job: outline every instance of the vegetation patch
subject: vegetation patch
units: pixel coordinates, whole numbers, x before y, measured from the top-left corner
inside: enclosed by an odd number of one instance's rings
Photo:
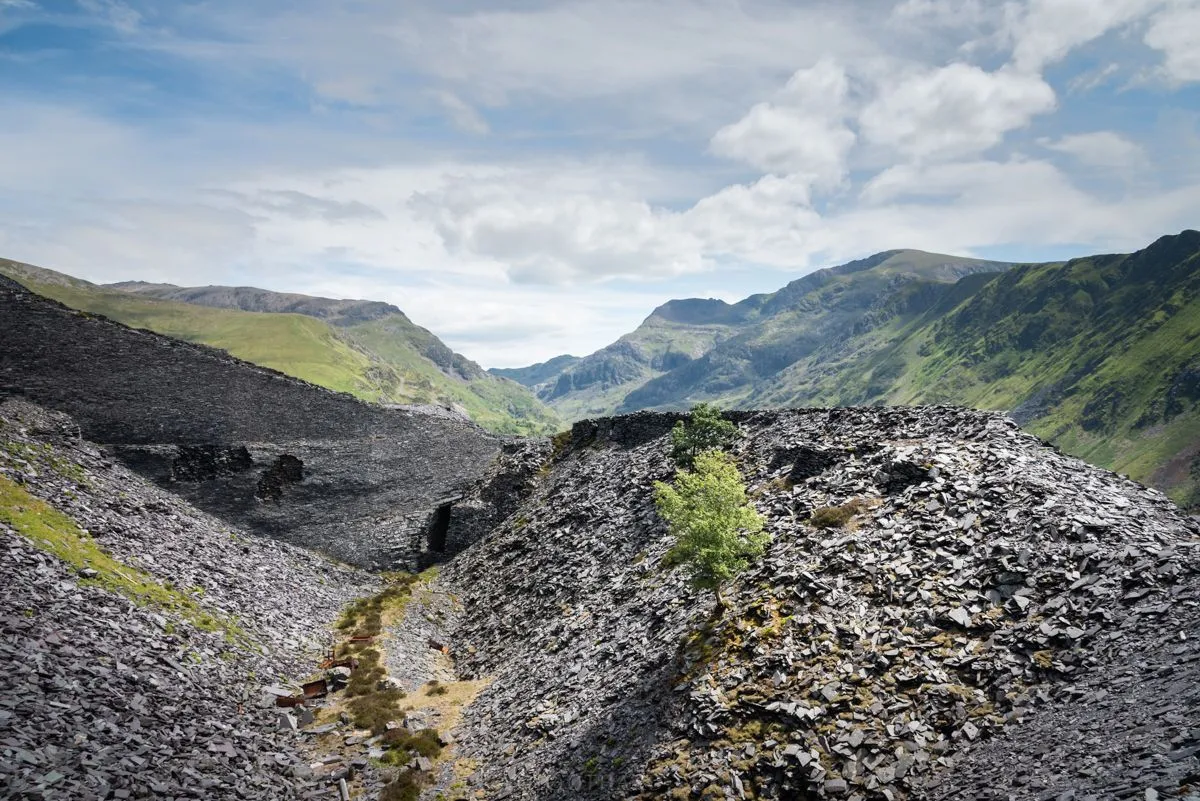
[[[227,640],[249,646],[250,640],[245,631],[231,621],[207,611],[188,595],[162,585],[147,573],[127,565],[105,551],[66,515],[37,498],[4,476],[0,476],[0,520],[10,526],[37,547],[72,566],[84,577],[80,583],[97,586],[124,596],[140,606],[153,607],[184,618],[202,631],[223,632]]]
[[[406,715],[401,703],[408,695],[388,682],[381,651],[375,647],[376,639],[384,635],[385,628],[401,619],[411,600],[414,587],[423,579],[431,578],[435,573],[429,571],[420,575],[401,573],[384,574],[386,587],[377,594],[357,600],[345,609],[336,627],[350,637],[336,649],[336,656],[356,659],[345,693],[348,700],[345,709],[355,727],[368,730],[380,739],[385,752],[380,762],[383,766],[397,769],[381,790],[380,801],[416,801],[432,776],[413,765],[416,756],[435,759],[441,754],[442,744],[438,731],[431,727],[412,732],[404,726]],[[426,696],[449,695],[449,687],[434,681],[426,685]]]
[[[822,529],[842,528],[856,515],[866,509],[866,504],[860,499],[855,498],[840,505],[820,507],[813,512],[809,521],[810,525]]]
[[[700,454],[712,450],[723,450],[733,444],[738,434],[736,426],[724,418],[722,412],[717,406],[706,403],[700,403],[693,407],[686,421],[680,420],[671,431],[671,459],[681,468],[691,468]]]
[[[737,467],[729,455],[711,449],[695,456],[693,470],[680,472],[674,487],[659,481],[655,486],[655,504],[677,540],[667,557],[666,564],[683,564],[688,568],[693,586],[713,590],[721,602],[720,587],[762,554],[769,537],[763,530],[763,519],[747,501],[746,488]]]

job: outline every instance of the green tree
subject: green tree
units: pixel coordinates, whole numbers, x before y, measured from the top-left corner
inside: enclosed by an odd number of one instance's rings
[[[674,486],[661,482],[655,483],[655,500],[658,511],[677,540],[667,556],[670,562],[687,566],[693,586],[714,590],[719,606],[725,605],[720,591],[723,584],[746,568],[751,561],[760,557],[770,537],[763,530],[763,518],[748,504],[745,486],[737,466],[729,455],[717,450],[706,450],[696,454],[693,470],[679,472]]]
[[[720,409],[714,405],[702,402],[693,407],[687,420],[677,422],[671,433],[671,458],[680,467],[690,468],[698,455],[704,451],[722,449],[731,445],[737,435],[737,428],[732,422],[725,420]]]

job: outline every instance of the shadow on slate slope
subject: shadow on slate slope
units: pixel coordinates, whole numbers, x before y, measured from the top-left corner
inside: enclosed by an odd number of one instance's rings
[[[17,394],[75,417],[87,439],[103,444],[145,476],[225,520],[286,541],[322,550],[350,563],[368,567],[412,566],[421,558],[423,532],[408,519],[429,513],[441,498],[458,492],[481,474],[498,450],[498,440],[464,419],[444,410],[419,408],[391,409],[366,403],[233,358],[226,352],[127,327],[97,315],[79,312],[36,295],[0,277],[0,394]],[[274,466],[289,459],[299,460],[298,481],[275,481]],[[213,464],[196,463],[208,453]]]

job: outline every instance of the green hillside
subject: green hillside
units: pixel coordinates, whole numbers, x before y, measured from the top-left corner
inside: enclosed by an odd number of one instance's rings
[[[131,326],[226,350],[234,356],[334,390],[346,392],[372,402],[437,404],[457,407],[481,426],[502,434],[541,434],[558,429],[558,418],[518,383],[491,376],[412,323],[398,309],[379,318],[342,327],[319,318],[299,313],[247,311],[160,298],[148,293],[99,286],[44,269],[0,259],[0,272],[42,295],[81,310],[99,314]]]
[[[1200,239],[1200,232],[1186,231],[1133,254],[1092,256],[1063,263],[1008,265],[898,250],[811,274],[770,295],[754,296],[732,306],[715,301],[673,301],[660,309],[689,307],[693,327],[706,312],[711,345],[680,337],[703,352],[660,370],[629,370],[627,381],[602,383],[591,397],[607,409],[684,408],[705,399],[736,408],[882,404],[948,403],[1008,411],[1023,426],[1074,455],[1164,489],[1178,502],[1200,509]],[[582,416],[579,389],[555,395],[550,388],[578,380],[571,375],[590,363],[616,374],[627,345],[658,337],[660,351],[673,332],[651,316],[641,328],[536,387],[539,395],[567,418]]]
[[[609,346],[578,361],[566,362],[558,373],[537,370],[541,382],[532,386],[538,396],[567,420],[646,408],[685,408],[700,400],[718,400],[728,405],[748,404],[783,369],[824,359],[859,330],[899,310],[911,314],[940,297],[939,293],[966,274],[1007,269],[1009,264],[900,249],[806,275],[774,293],[752,296],[734,305],[712,299],[673,300],[659,307],[634,331]]]

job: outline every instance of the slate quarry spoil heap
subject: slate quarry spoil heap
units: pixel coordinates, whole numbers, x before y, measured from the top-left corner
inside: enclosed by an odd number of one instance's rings
[[[456,732],[461,750],[479,766],[471,782],[489,798],[1023,798],[1196,797],[1200,779],[1200,592],[1198,527],[1160,493],[1057,453],[998,414],[927,407],[733,413],[742,437],[733,449],[773,539],[764,558],[727,588],[728,608],[712,616],[713,597],[689,589],[680,571],[661,564],[671,542],[653,507],[653,481],[671,478],[667,434],[678,415],[647,413],[576,424],[531,495],[498,529],[443,568],[441,579],[465,604],[453,648],[463,677],[492,677]],[[815,510],[848,504],[851,516],[843,526],[822,529],[810,524]]]
[[[351,599],[377,591],[378,579],[297,547],[255,537],[227,526],[124,469],[100,448],[78,437],[78,425],[64,415],[10,399],[0,403],[0,669],[0,798],[75,801],[110,799],[278,799],[303,797],[315,789],[295,734],[277,730],[273,705],[263,706],[261,687],[308,674],[327,645],[332,622]]]
[[[478,477],[500,449],[497,440],[461,416],[434,407],[384,408],[239,360],[219,350],[128,327],[98,315],[79,312],[35,294],[0,275],[0,398],[9,393],[72,416],[85,438],[103,445],[126,465],[228,523],[329,554],[348,563],[369,568],[415,567],[427,547],[422,541],[423,522],[443,499]]]

